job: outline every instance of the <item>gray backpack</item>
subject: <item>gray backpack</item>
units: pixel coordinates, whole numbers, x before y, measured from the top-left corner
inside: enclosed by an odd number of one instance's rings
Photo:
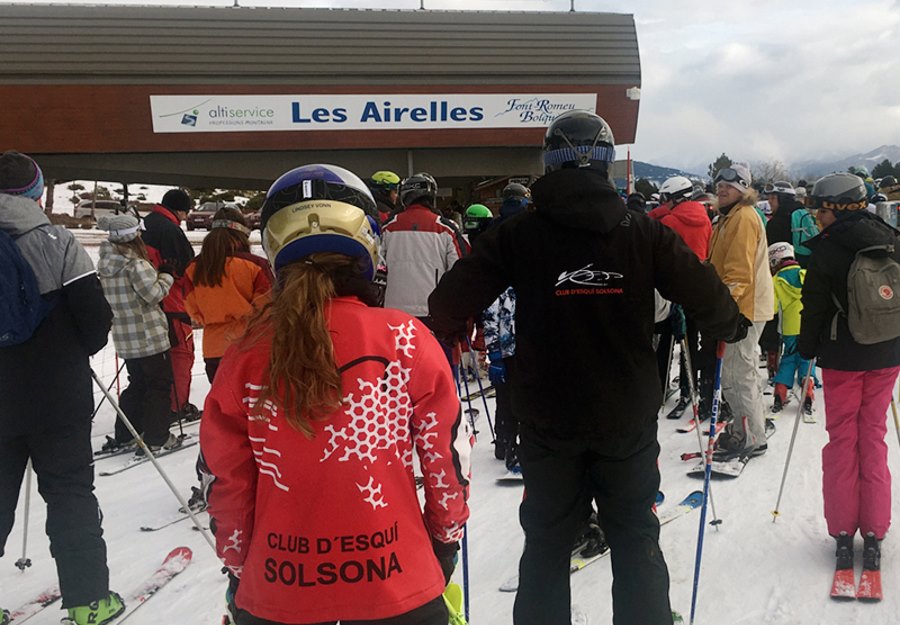
[[[900,264],[893,259],[894,245],[878,245],[861,249],[857,253],[849,269],[847,282],[848,310],[844,310],[832,292],[832,298],[839,309],[832,320],[831,339],[836,341],[838,314],[843,314],[847,319],[851,335],[856,343],[869,345],[894,339],[900,336]],[[887,251],[886,255],[873,256],[868,253],[875,251]]]

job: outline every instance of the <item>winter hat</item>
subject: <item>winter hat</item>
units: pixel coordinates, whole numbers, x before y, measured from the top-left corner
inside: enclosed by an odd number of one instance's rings
[[[8,151],[0,155],[0,193],[27,197],[35,201],[39,201],[43,195],[44,187],[44,178],[41,170],[35,161],[28,156],[14,151]]]
[[[143,228],[143,222],[134,216],[129,214],[120,214],[122,215],[102,216],[98,221],[98,227],[103,230],[109,232],[109,241],[115,243],[126,243],[136,239]]]
[[[171,189],[165,193],[160,203],[163,206],[174,212],[175,211],[189,212],[193,205],[192,201],[186,192],[180,189]]]
[[[733,163],[730,167],[723,168],[717,172],[714,181],[716,183],[723,182],[744,193],[751,188],[752,179],[749,166],[744,163]]]

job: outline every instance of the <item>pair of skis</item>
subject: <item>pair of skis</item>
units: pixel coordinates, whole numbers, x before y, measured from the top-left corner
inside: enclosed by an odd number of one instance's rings
[[[869,602],[876,602],[881,600],[883,596],[880,570],[862,569],[858,586],[855,584],[854,568],[837,569],[834,574],[831,591],[831,598],[837,600],[852,600],[856,599]]]
[[[131,457],[123,464],[117,467],[98,472],[100,476],[110,476],[119,474],[123,472],[144,464],[150,461],[149,457],[145,455],[141,457]],[[164,449],[154,452],[154,456],[158,458],[175,453],[182,450],[199,444],[199,436],[189,434],[185,434],[182,439],[181,445],[172,449],[164,450]]]
[[[702,505],[702,491],[694,491],[677,504],[659,514],[659,522],[661,526],[665,525],[698,508]],[[611,550],[607,550],[602,553],[586,558],[577,554],[572,556],[570,563],[570,575],[583,569],[609,554]],[[499,587],[500,592],[515,592],[518,588],[519,576],[515,575],[510,578]]]
[[[183,546],[174,549],[166,556],[160,566],[133,591],[124,598],[125,610],[115,619],[115,623],[121,623],[127,619],[148,600],[176,576],[185,570],[192,560],[192,552],[190,548]],[[59,588],[52,588],[41,593],[31,600],[10,613],[10,624],[19,625],[26,622],[46,608],[61,599]]]

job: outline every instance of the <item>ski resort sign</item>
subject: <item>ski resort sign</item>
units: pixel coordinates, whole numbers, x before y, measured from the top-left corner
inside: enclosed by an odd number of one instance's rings
[[[330,130],[395,130],[505,128],[545,128],[558,114],[577,109],[595,111],[597,95],[589,93],[570,94],[419,94],[355,95],[328,94],[318,95],[150,95],[153,133],[234,132]]]

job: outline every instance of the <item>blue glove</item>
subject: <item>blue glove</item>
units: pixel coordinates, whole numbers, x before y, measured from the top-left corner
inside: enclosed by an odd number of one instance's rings
[[[506,366],[502,358],[502,353],[499,351],[491,351],[488,356],[490,363],[488,370],[489,379],[492,385],[503,384],[507,382],[507,373]]]

